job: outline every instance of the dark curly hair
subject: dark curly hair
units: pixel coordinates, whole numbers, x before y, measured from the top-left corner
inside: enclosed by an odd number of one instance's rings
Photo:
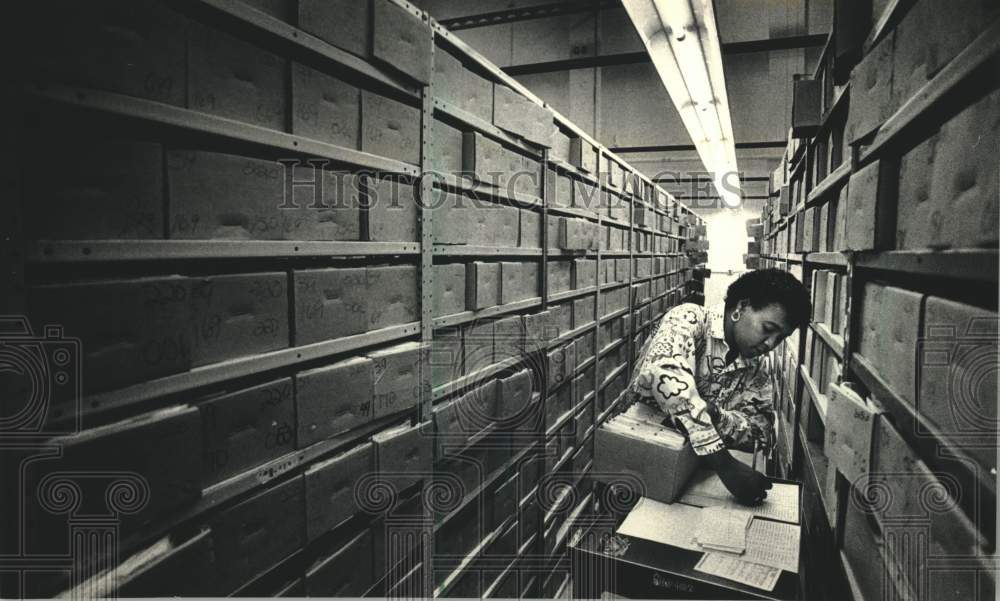
[[[790,273],[779,269],[770,268],[750,271],[743,274],[728,287],[726,295],[726,306],[728,311],[740,301],[746,298],[755,309],[761,309],[772,303],[777,303],[783,306],[790,321],[796,329],[808,325],[812,311],[809,292],[803,284]]]

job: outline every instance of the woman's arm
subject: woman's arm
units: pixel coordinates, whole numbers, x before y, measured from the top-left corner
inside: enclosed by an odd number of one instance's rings
[[[773,389],[770,374],[770,362],[766,356],[760,359],[759,368],[753,375],[740,393],[741,400],[731,409],[717,409],[717,413],[712,416],[717,428],[727,447],[752,452],[756,449],[761,450],[765,456],[769,454],[775,442],[774,428]]]

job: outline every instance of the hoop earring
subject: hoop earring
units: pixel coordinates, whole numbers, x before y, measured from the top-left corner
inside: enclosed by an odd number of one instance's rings
[[[741,312],[739,309],[735,309],[731,315],[731,318],[734,323],[739,321],[741,317]]]

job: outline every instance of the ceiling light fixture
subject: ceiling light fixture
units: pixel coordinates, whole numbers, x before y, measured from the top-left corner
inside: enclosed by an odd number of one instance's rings
[[[712,174],[717,193],[728,207],[740,206],[741,194],[738,177],[726,175],[738,173],[734,141],[718,36],[712,0],[622,0],[625,8],[648,52],[656,69],[676,108],[707,171]]]

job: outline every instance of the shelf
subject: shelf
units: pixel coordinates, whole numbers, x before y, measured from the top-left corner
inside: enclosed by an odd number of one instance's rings
[[[799,370],[804,383],[807,394],[812,399],[816,409],[817,414],[825,427],[828,405],[828,398],[819,392],[819,388],[813,380],[808,371],[805,365],[799,365]]]
[[[867,55],[871,50],[883,37],[889,30],[893,22],[899,14],[910,8],[914,0],[888,0],[881,13],[876,19],[866,40],[863,45],[863,55]],[[854,597],[859,600],[862,597]]]
[[[463,575],[467,568],[477,560],[485,549],[486,549],[515,521],[516,517],[512,515],[505,519],[501,525],[489,534],[464,558],[460,562],[456,567],[448,576],[443,579],[441,584],[434,590],[433,597],[438,598],[444,596],[459,579]],[[439,558],[435,556],[435,560],[445,564],[444,557]]]
[[[585,209],[549,206],[548,211],[550,216],[560,216],[581,218],[596,222],[600,222],[600,216],[596,213]]]
[[[932,470],[953,475],[959,482],[959,490],[976,491],[982,486],[988,497],[983,505],[976,507],[978,494],[963,494],[960,501],[968,516],[976,516],[978,511],[984,514],[994,511],[996,494],[996,478],[987,475],[981,479],[979,464],[954,443],[950,435],[946,435],[892,390],[866,358],[856,352],[851,355],[850,370],[882,405],[891,417],[897,431]],[[991,526],[983,532],[993,531]]]
[[[591,174],[581,171],[575,166],[563,160],[550,156],[548,159],[549,166],[554,167],[563,173],[577,178],[586,181],[596,187],[601,185],[600,181],[596,177]]]
[[[517,365],[523,361],[524,357],[512,357],[501,362],[492,365],[441,386],[433,389],[432,400],[436,401],[466,387],[476,384],[493,376]]]
[[[813,488],[820,503],[823,518],[825,523],[829,514],[827,510],[828,501],[825,497],[825,491],[827,472],[829,468],[829,462],[823,453],[823,448],[818,444],[808,441],[800,424],[798,428],[800,440],[803,446],[803,454],[804,470],[807,477],[806,485]]]
[[[810,322],[810,327],[822,340],[825,344],[836,356],[838,360],[843,361],[844,357],[844,340],[843,336],[832,333],[826,325],[822,323]]]
[[[480,320],[541,307],[541,297],[535,297],[533,298],[504,305],[500,305],[476,311],[467,311],[447,316],[434,318],[433,321],[433,328],[435,329],[458,326]]]
[[[436,188],[446,188],[458,191],[471,193],[478,198],[483,197],[507,201],[511,203],[528,209],[541,210],[544,203],[539,197],[518,192],[502,191],[496,186],[474,181],[470,178],[460,177],[453,175],[434,172],[432,178]]]
[[[26,254],[26,261],[34,263],[125,262],[176,260],[316,257],[410,256],[419,255],[421,246],[417,243],[368,242],[350,241],[286,241],[252,240],[78,240],[55,241],[43,240],[32,244]]]
[[[827,267],[847,267],[848,263],[847,257],[843,253],[837,252],[812,252],[804,255],[804,263]]]
[[[871,269],[898,272],[924,276],[956,279],[996,284],[998,280],[998,250],[994,249],[979,249],[936,251],[900,251],[860,252],[855,254],[855,267],[859,269]]]
[[[81,401],[78,415],[84,424],[101,415],[128,407],[139,407],[148,402],[185,393],[192,393],[200,389],[232,380],[292,366],[311,361],[391,342],[399,342],[419,334],[420,326],[419,321],[362,334],[235,359],[195,368],[189,371],[158,378],[116,390],[86,395]],[[71,417],[55,415],[52,421],[57,422]]]
[[[452,257],[504,256],[517,256],[542,257],[542,250],[539,248],[523,248],[501,247],[466,245],[452,245],[434,244],[432,252],[433,256]]]
[[[626,337],[612,342],[606,346],[598,352],[598,357],[602,358],[606,356],[618,348],[618,347],[627,342],[628,338]],[[609,378],[611,377],[609,374]]]
[[[880,152],[887,147],[912,126],[928,127],[933,126],[919,119],[945,97],[976,70],[989,62],[1000,50],[1000,20],[996,20],[961,52],[954,58],[898,110],[884,122],[872,141],[862,152],[858,158],[859,164],[867,163]]]
[[[564,257],[587,258],[594,257],[592,258],[597,258],[598,250],[575,250],[553,249],[549,249],[547,254],[551,257]]]
[[[616,311],[601,318],[600,319],[600,324],[604,324],[630,312],[630,307],[626,307]]]
[[[628,362],[627,362],[617,367],[608,374],[602,383],[599,384],[598,389],[601,390],[605,387],[626,369],[628,368]]]
[[[257,32],[266,36],[271,43],[277,43],[334,63],[379,84],[414,98],[419,98],[422,89],[414,83],[401,82],[381,71],[363,59],[331,45],[308,33],[261,11],[253,9],[251,5],[239,0],[194,0],[197,4],[210,9],[242,26],[249,26]]]
[[[548,342],[547,350],[551,350],[560,346],[586,333],[591,330],[595,330],[595,322],[589,323],[571,330]]]
[[[596,293],[598,289],[596,286],[593,286],[582,289],[570,290],[552,294],[549,295],[549,303],[554,303],[585,296]]]
[[[221,137],[230,140],[252,143],[301,155],[330,159],[336,162],[383,172],[417,177],[420,172],[418,166],[387,158],[306,138],[197,111],[115,93],[54,84],[28,85],[26,93],[43,99],[111,114]]]
[[[531,155],[536,161],[541,159],[539,149],[508,133],[495,126],[495,125],[444,101],[436,97],[433,101],[433,106],[435,113],[455,119],[485,135],[497,141]]]
[[[812,207],[822,203],[818,202],[829,194],[838,192],[848,180],[851,174],[851,166],[849,160],[845,160],[832,172],[816,185],[813,188],[807,195],[806,207]]]

